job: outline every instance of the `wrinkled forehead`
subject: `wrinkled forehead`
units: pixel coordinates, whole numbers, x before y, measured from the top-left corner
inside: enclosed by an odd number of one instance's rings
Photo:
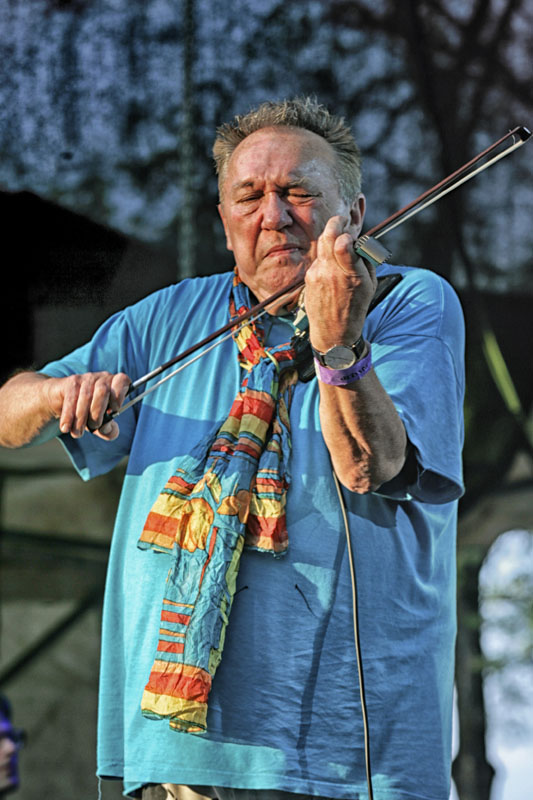
[[[249,135],[235,149],[229,161],[223,185],[224,194],[240,185],[259,182],[265,179],[285,182],[309,182],[320,181],[337,183],[337,165],[335,153],[330,144],[319,135],[305,129],[280,127],[264,128]]]

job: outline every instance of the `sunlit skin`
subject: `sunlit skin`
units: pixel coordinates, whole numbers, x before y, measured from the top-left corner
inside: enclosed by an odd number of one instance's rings
[[[260,301],[265,299],[284,286],[305,275],[320,256],[322,263],[334,256],[331,238],[342,260],[341,267],[351,273],[356,260],[352,244],[361,231],[365,207],[364,195],[358,194],[350,205],[341,196],[336,170],[336,156],[331,146],[320,136],[304,129],[275,127],[259,130],[242,141],[231,156],[223,186],[219,210],[225,228],[227,246],[233,253],[240,276]],[[370,277],[364,294],[373,295],[373,285]],[[282,300],[276,307],[290,303],[290,297]],[[365,279],[368,273],[361,261],[360,267]]]

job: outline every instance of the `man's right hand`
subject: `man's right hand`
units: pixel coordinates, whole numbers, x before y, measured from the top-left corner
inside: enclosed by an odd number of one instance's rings
[[[113,374],[105,372],[77,374],[64,378],[49,378],[41,385],[47,400],[53,417],[59,420],[60,432],[79,439],[88,429],[101,438],[109,440],[115,439],[119,433],[118,423],[113,420],[102,426],[103,417],[106,411],[118,411],[123,402],[131,382],[128,376],[123,373]]]
[[[22,372],[11,378],[0,390],[0,445],[12,448],[20,447],[29,444],[40,435],[51,422],[58,420],[60,432],[79,438],[89,429],[104,440],[114,440],[119,434],[118,424],[114,420],[101,427],[104,415],[108,409],[115,411],[121,407],[130,385],[130,378],[124,373],[95,372],[56,378],[33,372]]]

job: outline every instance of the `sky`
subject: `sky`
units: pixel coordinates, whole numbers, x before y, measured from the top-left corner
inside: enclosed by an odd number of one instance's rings
[[[529,643],[531,643],[531,619],[514,614],[512,606],[504,599],[491,599],[491,595],[506,593],[512,582],[522,578],[521,596],[526,599],[524,606],[530,613],[531,599],[530,589],[533,578],[533,532],[516,530],[502,533],[490,550],[480,574],[480,588],[483,599],[480,611],[485,621],[482,631],[482,648],[486,658],[509,658],[509,666],[485,679],[485,696],[489,721],[487,746],[489,759],[496,770],[490,800],[533,800],[533,664],[518,668],[515,660],[527,641],[526,625],[529,625]],[[512,627],[510,633],[505,633],[497,622],[510,620]],[[452,793],[453,800],[457,800],[457,794]]]

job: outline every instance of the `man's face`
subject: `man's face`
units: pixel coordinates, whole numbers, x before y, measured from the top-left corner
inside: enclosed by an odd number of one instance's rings
[[[277,127],[261,129],[245,138],[232,154],[223,186],[219,210],[223,221],[228,249],[233,252],[240,277],[260,301],[304,275],[317,256],[317,240],[329,218],[340,213],[351,219],[347,231],[356,237],[360,233],[364,211],[364,198],[361,194],[351,207],[342,200],[336,176],[336,158],[333,149],[323,138],[307,130]]]

